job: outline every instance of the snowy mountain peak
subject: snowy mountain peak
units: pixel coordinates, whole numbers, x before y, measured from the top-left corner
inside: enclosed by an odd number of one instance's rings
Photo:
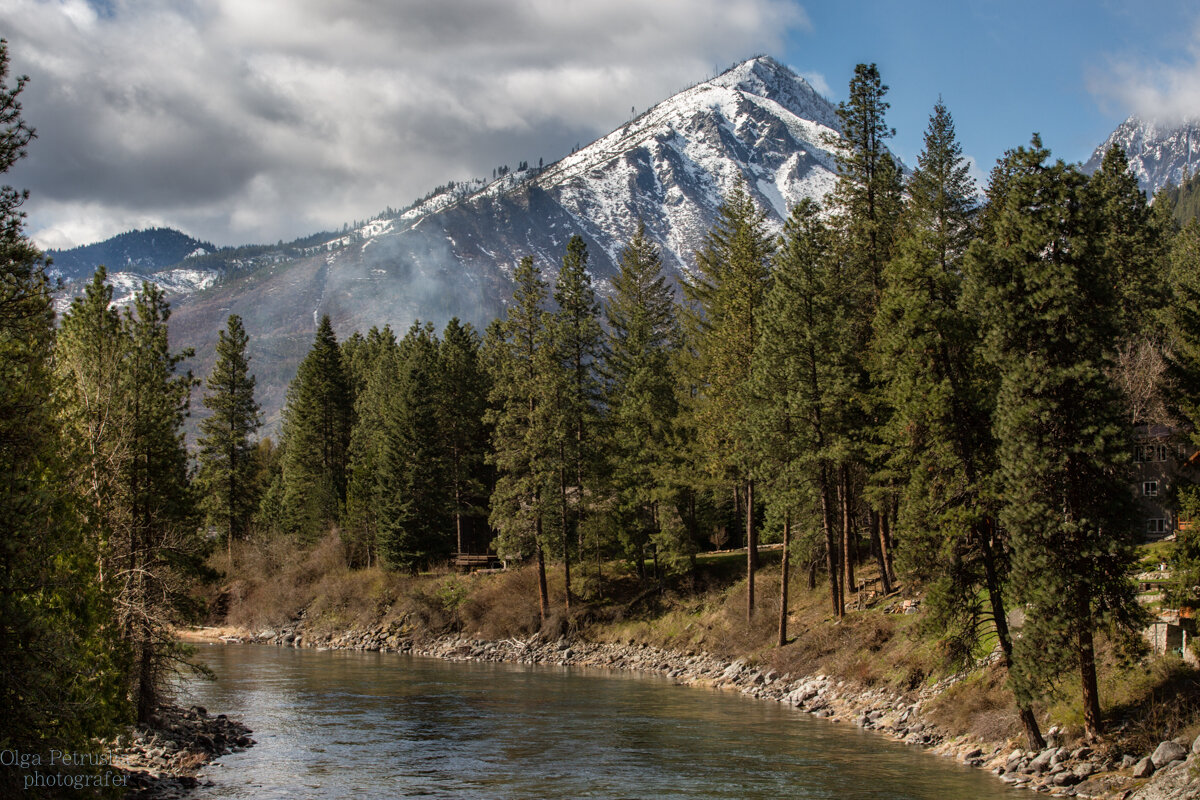
[[[1099,168],[1105,153],[1112,145],[1119,145],[1124,149],[1132,170],[1143,190],[1150,196],[1168,184],[1178,185],[1200,167],[1200,118],[1172,124],[1166,124],[1131,116],[1115,129],[1095,151],[1083,168],[1089,174]]]
[[[817,92],[806,80],[784,65],[769,56],[758,56],[736,65],[707,83],[738,90],[774,101],[798,115],[836,130],[840,130],[840,122],[837,116],[836,106]]]

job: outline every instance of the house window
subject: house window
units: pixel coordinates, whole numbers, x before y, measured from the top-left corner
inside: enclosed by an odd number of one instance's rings
[[[1149,444],[1136,446],[1135,458],[1138,463],[1159,462],[1167,460],[1168,448],[1166,444]]]
[[[1142,485],[1142,495],[1145,497],[1157,497],[1159,492],[1159,481],[1155,480],[1151,481],[1145,481]]]
[[[1160,533],[1164,533],[1166,529],[1165,524],[1165,519],[1161,518],[1152,518],[1147,520],[1147,533],[1151,534]]]

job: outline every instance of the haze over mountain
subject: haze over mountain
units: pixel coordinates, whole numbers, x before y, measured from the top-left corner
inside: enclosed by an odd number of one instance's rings
[[[308,347],[320,315],[329,314],[340,337],[386,324],[402,332],[417,319],[441,326],[454,315],[481,328],[500,313],[511,292],[510,272],[521,257],[532,255],[552,284],[568,238],[578,233],[589,246],[591,272],[603,294],[623,246],[641,221],[661,248],[666,265],[675,275],[688,269],[725,196],[741,181],[768,215],[768,225],[779,230],[790,205],[804,197],[824,198],[836,181],[834,146],[839,128],[835,107],[795,73],[768,57],[757,57],[683,91],[554,164],[509,171],[492,182],[476,181],[444,186],[407,210],[385,214],[340,234],[316,235],[290,245],[231,249],[191,258],[178,266],[210,278],[213,284],[195,292],[174,293],[171,329],[174,346],[196,348],[195,374],[207,375],[217,335],[230,312],[242,315],[252,340],[251,352],[262,404],[270,425],[277,423],[287,384]]]
[[[1180,123],[1165,124],[1130,116],[1097,148],[1083,167],[1089,174],[1099,168],[1105,152],[1115,143],[1123,148],[1142,189],[1150,196],[1168,184],[1179,185],[1200,166],[1200,118]]]

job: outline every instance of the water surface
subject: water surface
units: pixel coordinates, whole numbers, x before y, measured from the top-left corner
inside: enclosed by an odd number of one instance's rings
[[[219,676],[215,683],[189,679],[178,699],[235,716],[253,728],[256,747],[224,757],[204,773],[215,785],[199,789],[196,798],[513,798],[585,798],[671,800],[718,798],[833,798],[849,800],[985,800],[1027,797],[991,775],[848,726],[815,719],[780,704],[704,688],[677,686],[664,678],[588,668],[459,663],[402,655],[252,646],[201,645],[197,656]]]

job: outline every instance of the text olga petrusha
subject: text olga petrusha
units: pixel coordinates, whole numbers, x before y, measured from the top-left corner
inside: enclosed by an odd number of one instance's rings
[[[47,754],[23,752],[15,749],[0,750],[0,766],[27,769],[45,766],[68,766],[81,767],[90,766],[94,767],[111,766],[113,762],[111,754],[103,753],[66,752],[52,748]]]

